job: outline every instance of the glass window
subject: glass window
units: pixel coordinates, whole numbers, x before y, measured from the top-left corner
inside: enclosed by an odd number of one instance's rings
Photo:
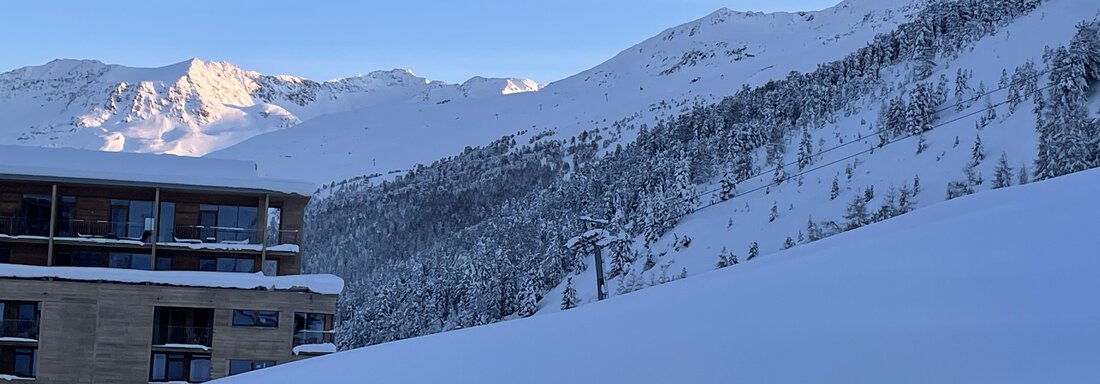
[[[229,369],[229,375],[234,375],[260,369],[271,367],[276,365],[276,361],[264,361],[242,360],[230,360]]]
[[[72,255],[71,266],[93,267],[102,267],[102,255],[100,252],[88,250],[76,250]]]
[[[235,265],[235,272],[250,273],[254,271],[255,264],[255,260],[251,259],[237,259]]]
[[[171,202],[161,202],[159,217],[158,242],[174,242],[174,225],[175,203]]]
[[[166,365],[166,354],[153,354],[150,381],[163,381],[167,380],[165,369]]]
[[[152,230],[151,221],[153,217],[153,202],[149,201],[129,201],[128,230],[127,237],[131,238],[147,240]]]
[[[200,357],[196,356],[192,358],[190,365],[190,370],[189,381],[194,382],[204,382],[210,380],[211,374],[211,362],[209,357]]]
[[[313,313],[295,312],[295,328],[294,341],[295,345],[308,344],[318,344],[332,342],[331,333],[328,326],[331,315],[320,313]]]
[[[230,258],[217,258],[217,271],[222,272],[235,272],[236,268],[236,259]]]
[[[156,259],[156,270],[171,270],[171,258],[166,256],[158,256]],[[200,263],[201,265],[201,260]]]
[[[152,256],[147,254],[131,254],[131,269],[152,270]]]
[[[171,354],[167,356],[166,376],[165,380],[184,380],[184,355],[180,354]]]
[[[278,273],[278,260],[264,260],[263,263],[262,271],[265,276],[276,276]]]
[[[233,321],[233,325],[238,326],[274,327],[278,327],[278,321],[279,311],[247,310],[234,310]]]
[[[21,348],[19,349],[15,349],[14,354],[14,372],[16,376],[27,377],[35,377],[35,361],[36,349],[27,349]]]
[[[108,266],[111,268],[130,268],[131,262],[131,255],[127,253],[111,253],[109,256],[109,261]]]
[[[217,271],[216,263],[214,259],[199,259],[199,271]]]
[[[5,246],[0,246],[0,263],[9,263],[10,261],[10,248],[9,248]]]

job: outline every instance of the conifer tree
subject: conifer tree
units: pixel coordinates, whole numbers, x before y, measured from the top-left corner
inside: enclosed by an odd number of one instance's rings
[[[1007,162],[1007,155],[1003,152],[999,159],[995,170],[994,171],[994,179],[992,183],[992,188],[995,189],[1007,187],[1012,185],[1013,171],[1009,166]]]
[[[1018,174],[1019,175],[1018,180],[1019,185],[1029,184],[1029,172],[1026,162],[1021,164]]]
[[[830,195],[830,200],[834,200],[839,196],[840,192],[840,190],[837,177],[834,177],[831,188]]]
[[[821,239],[823,235],[820,229],[811,216],[808,220],[807,227],[807,236],[808,241],[812,242]]]
[[[757,242],[752,242],[750,246],[746,260],[750,261],[758,256],[758,251],[759,253]]]
[[[566,310],[576,307],[580,302],[577,292],[574,286],[572,277],[568,277],[566,286],[563,292],[563,297],[561,303],[561,309]]]
[[[796,244],[793,238],[789,236],[785,239],[783,246],[784,249],[789,249],[795,246]]]
[[[778,212],[777,203],[773,201],[773,206],[772,206],[770,211],[769,222],[774,222],[778,216]]]
[[[802,138],[800,143],[797,162],[799,171],[802,171],[806,167],[813,163],[813,150],[812,137],[807,128],[802,129]]]
[[[985,158],[985,152],[980,136],[976,136],[976,138],[972,151],[971,166],[974,167],[978,166]]]
[[[921,190],[920,184],[920,180],[919,175],[915,175],[914,177],[912,191],[912,196],[915,196],[919,194]]]
[[[856,195],[849,204],[844,217],[847,221],[846,228],[850,230],[858,228],[868,223],[868,214],[866,208],[866,201],[863,196]]]

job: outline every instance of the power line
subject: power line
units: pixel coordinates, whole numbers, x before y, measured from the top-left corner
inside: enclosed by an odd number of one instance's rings
[[[987,92],[979,94],[965,100],[959,100],[953,105],[934,111],[937,115],[948,111],[963,102],[968,103],[975,102],[982,98],[990,95],[1010,88],[1013,84],[1009,84]],[[981,109],[939,124],[933,125],[932,129],[943,126],[973,115],[1008,103],[1011,100],[1007,100],[991,106],[984,107]],[[773,172],[791,166],[797,165],[798,161],[796,160],[791,162],[778,165],[773,168],[767,168],[768,171],[763,171],[746,177],[742,180],[749,180],[760,177],[766,176],[769,172]],[[820,156],[850,145],[862,142],[863,138],[850,141],[835,146],[818,152],[815,156]],[[688,198],[689,200],[694,200],[723,190],[721,187],[699,193]],[[912,134],[900,137],[893,141],[888,140],[876,147],[881,147],[912,136]],[[876,131],[870,133],[867,137],[885,134],[888,128],[881,128]],[[1049,72],[1049,70],[1044,70],[1036,73],[1031,79],[1037,80],[1043,75]],[[679,197],[674,197],[664,200],[666,203],[682,199]],[[1040,92],[1052,86],[1048,85],[1041,88],[1037,88],[1035,92]],[[799,177],[807,172],[802,172],[795,175]],[[750,193],[759,189],[754,189],[743,193]],[[873,151],[873,149],[857,153],[861,154],[866,152]],[[709,207],[708,204],[698,209]]]
[[[887,141],[883,144],[872,147],[835,160],[830,162],[806,169],[793,175],[792,178],[804,175],[851,159],[864,154],[875,151],[875,149],[884,147],[918,135],[910,133]],[[736,194],[733,198],[726,200],[719,200],[708,203],[696,208],[689,212],[671,217],[665,220],[677,220],[691,214],[716,205],[722,203],[728,202],[736,198],[759,191],[772,186],[778,186],[780,183],[773,181],[741,193]],[[1007,104],[1012,100],[1006,100],[974,111],[938,124],[934,125],[932,129],[936,129],[961,120],[998,107]],[[702,193],[693,197],[694,199],[720,191],[721,188]],[[1056,84],[1049,84],[1041,88],[1037,88],[1036,93],[1054,86]],[[763,174],[747,178],[750,179],[765,175]]]

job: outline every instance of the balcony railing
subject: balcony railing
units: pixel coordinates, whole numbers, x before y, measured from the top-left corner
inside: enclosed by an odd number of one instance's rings
[[[49,230],[49,220],[45,218],[11,217],[7,216],[0,216],[0,235],[17,236],[48,236]]]
[[[37,320],[15,319],[4,319],[0,321],[0,337],[9,338],[16,338],[38,340],[39,325]]]
[[[212,327],[206,327],[168,326],[158,326],[154,332],[154,345],[180,344],[187,345],[198,345],[210,347],[212,338]]]
[[[323,331],[305,330],[295,332],[293,339],[293,345],[295,346],[309,344],[318,344],[333,343],[333,331]]]
[[[185,225],[183,226],[175,226],[173,230],[173,237],[178,241],[184,242],[207,243],[229,243],[252,244],[258,244],[257,235],[258,232],[254,229],[230,227],[191,225]]]
[[[265,243],[268,247],[284,244],[290,244],[301,245],[301,231],[297,230],[279,230],[277,231],[269,231],[266,235]]]
[[[152,228],[146,223],[124,222],[114,222],[102,220],[62,219],[57,221],[56,236],[61,237],[92,238],[122,239],[143,241],[148,241],[152,233]]]

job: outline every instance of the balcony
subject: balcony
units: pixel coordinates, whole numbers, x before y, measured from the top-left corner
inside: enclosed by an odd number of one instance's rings
[[[333,344],[333,331],[302,330],[295,332],[293,339],[293,346],[323,344]]]
[[[39,324],[38,320],[17,319],[2,319],[0,322],[0,342],[4,341],[15,342],[37,342],[39,331]]]
[[[46,237],[49,233],[49,218],[21,217],[0,216],[0,235],[13,236],[35,236]]]
[[[145,242],[150,239],[152,232],[151,223],[137,222],[116,222],[101,220],[61,219],[56,222],[56,236],[68,238],[125,240]]]
[[[209,349],[212,344],[212,327],[172,326],[158,326],[154,331],[154,338],[153,342],[154,346],[205,349]]]

